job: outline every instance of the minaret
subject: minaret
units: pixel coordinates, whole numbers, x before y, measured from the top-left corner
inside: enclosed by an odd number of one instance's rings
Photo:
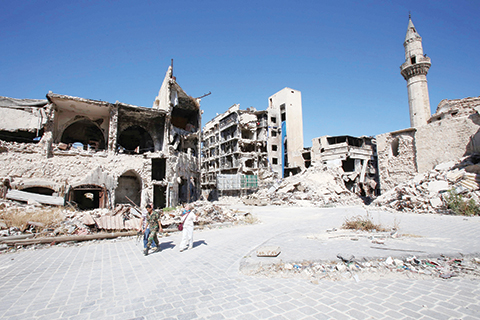
[[[423,54],[422,39],[416,30],[409,15],[409,22],[404,44],[405,52],[405,61],[400,67],[402,76],[404,77],[407,82],[408,95],[411,127],[416,127],[426,125],[431,115],[428,88],[426,76],[431,65],[430,58]]]

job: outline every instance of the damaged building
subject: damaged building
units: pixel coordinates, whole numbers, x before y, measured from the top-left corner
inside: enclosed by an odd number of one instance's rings
[[[301,92],[290,88],[285,88],[269,97],[267,110],[268,114],[268,126],[269,130],[268,141],[268,159],[273,171],[278,178],[282,178],[299,173],[305,166],[303,138],[303,130],[302,107]]]
[[[244,194],[262,185],[266,178],[280,179],[286,176],[298,173],[305,168],[305,163],[310,161],[310,152],[303,149],[303,129],[301,95],[300,91],[284,88],[269,98],[268,110],[259,111],[252,107],[242,111],[238,104],[231,106],[225,113],[218,115],[204,125],[202,140],[202,189],[207,199],[215,199],[219,194],[228,195],[235,195]]]
[[[393,188],[400,183],[412,179],[417,175],[433,169],[436,165],[450,161],[456,161],[462,157],[480,152],[480,97],[449,100],[445,99],[439,103],[435,114],[431,115],[426,74],[431,66],[431,60],[423,52],[422,40],[410,17],[404,42],[405,56],[405,61],[400,67],[400,72],[406,81],[407,85],[411,127],[406,129],[382,134],[376,136],[380,186],[382,193]]]
[[[378,176],[376,150],[375,140],[371,137],[333,136],[325,136],[312,139],[311,157],[314,165],[322,164],[331,167],[341,168],[342,176],[346,187],[351,191],[361,196],[373,198],[378,195]]]
[[[199,157],[201,117],[199,101],[187,95],[177,83],[170,66],[152,108],[141,107],[119,102],[112,103],[52,93],[46,94],[47,100],[0,98],[0,178],[10,184],[6,198],[24,201],[34,200],[48,204],[69,203],[81,209],[112,208],[118,204],[134,202],[138,207],[152,202],[157,209],[195,200],[198,196],[200,161]]]
[[[439,164],[450,161],[455,161],[465,156],[480,152],[480,97],[451,100],[443,100],[439,103],[436,113],[430,117],[426,125],[405,129],[376,136],[380,183],[382,192],[390,189],[402,182],[412,179],[418,174],[432,169]]]
[[[204,125],[202,140],[202,188],[206,199],[214,199],[219,195],[238,195],[257,188],[258,184],[258,176],[262,177],[268,171],[267,152],[267,111],[258,111],[252,107],[241,111],[239,104],[234,104],[225,113],[218,115]]]

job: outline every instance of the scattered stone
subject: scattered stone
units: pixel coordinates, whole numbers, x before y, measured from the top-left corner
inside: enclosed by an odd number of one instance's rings
[[[385,259],[367,260],[361,262],[353,261],[341,263],[330,261],[304,261],[300,263],[288,262],[287,263],[281,262],[269,264],[262,264],[255,268],[240,269],[246,274],[260,276],[289,278],[294,277],[298,277],[306,279],[313,283],[318,283],[319,280],[329,280],[336,281],[351,280],[358,282],[362,279],[372,279],[400,277],[404,276],[409,279],[425,279],[438,277],[444,279],[450,279],[454,277],[462,277],[474,279],[480,278],[480,259],[476,257],[458,259],[454,259],[444,256],[440,256],[436,260],[428,259],[419,259],[415,256],[402,259],[389,257]]]

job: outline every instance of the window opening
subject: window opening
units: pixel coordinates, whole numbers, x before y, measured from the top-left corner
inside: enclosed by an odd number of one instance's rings
[[[399,139],[398,137],[394,139],[391,144],[392,155],[395,157],[397,157],[399,154]]]
[[[156,208],[165,208],[166,206],[166,186],[154,185],[154,201],[153,201],[155,209]]]
[[[153,158],[152,161],[152,180],[160,181],[164,179],[166,175],[166,158]]]

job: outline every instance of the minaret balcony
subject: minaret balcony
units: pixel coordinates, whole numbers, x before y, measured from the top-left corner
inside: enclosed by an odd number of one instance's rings
[[[407,60],[406,62],[401,65],[400,70],[401,68],[401,73],[405,80],[407,80],[412,77],[418,75],[427,75],[429,69],[431,65],[431,63],[430,58],[426,57],[420,57],[422,58],[416,60],[416,62],[412,64],[411,61]]]

